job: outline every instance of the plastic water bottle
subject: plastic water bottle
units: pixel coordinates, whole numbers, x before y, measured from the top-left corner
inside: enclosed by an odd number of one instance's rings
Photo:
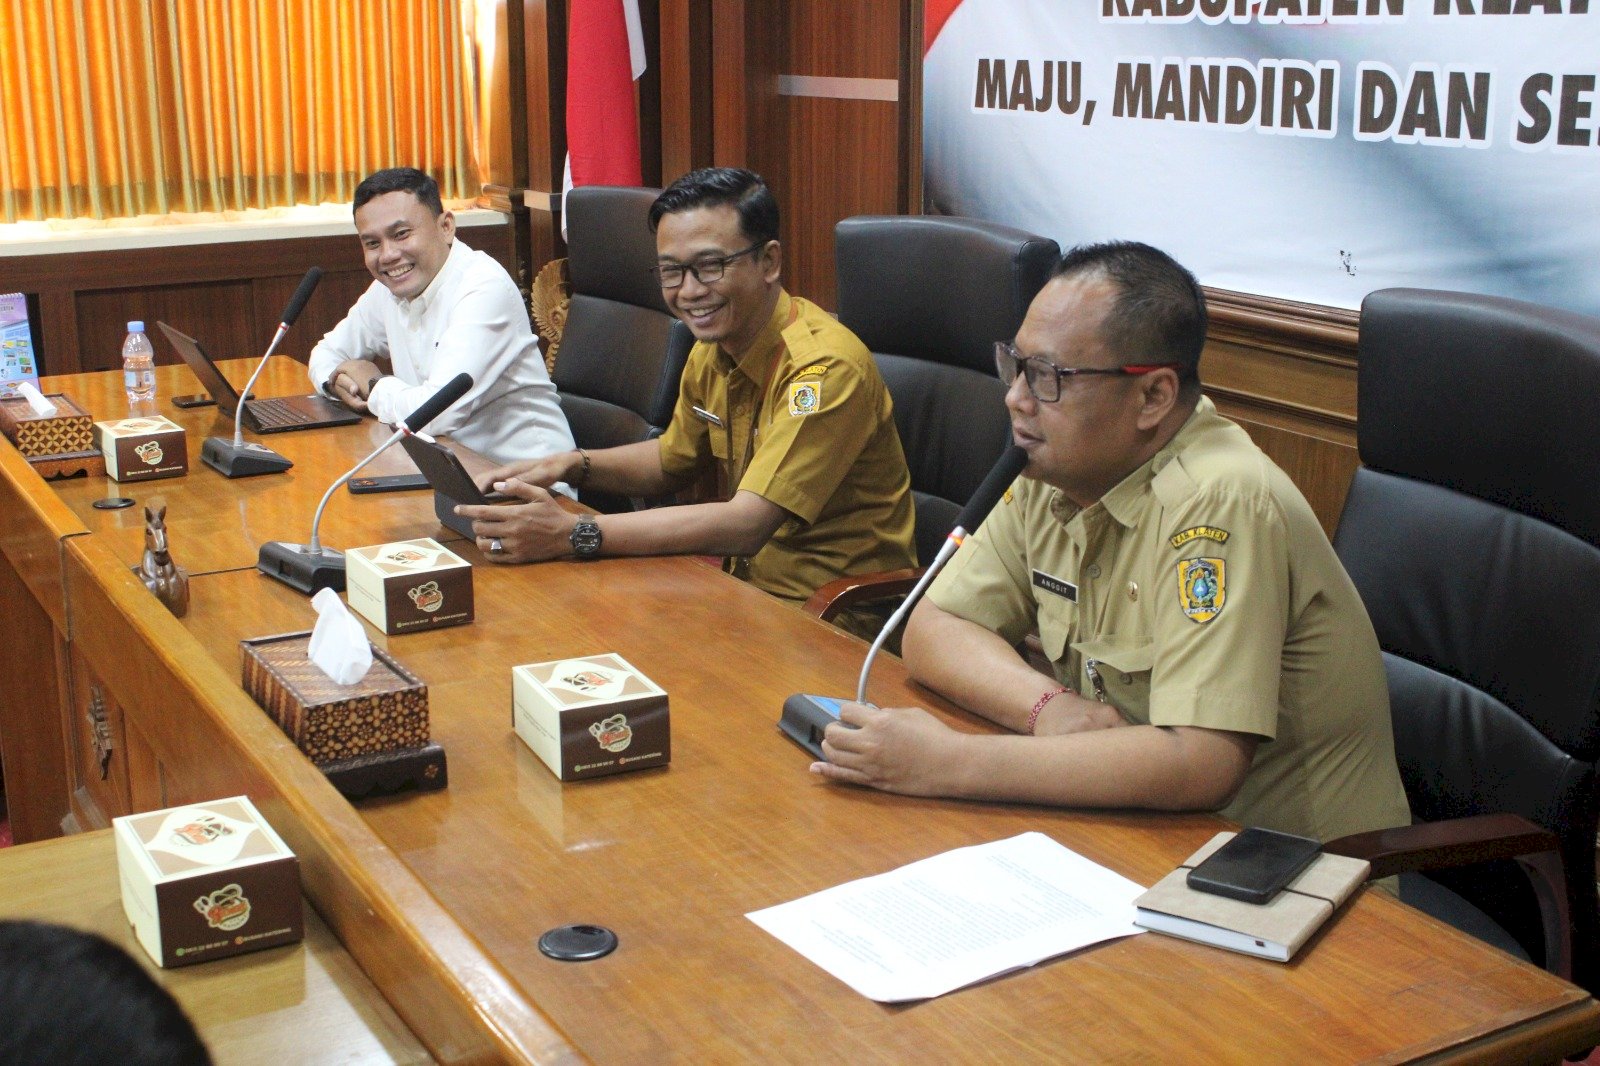
[[[131,320],[127,325],[128,331],[122,350],[125,388],[130,408],[140,414],[153,403],[156,393],[154,369],[154,350],[144,331],[144,322]]]

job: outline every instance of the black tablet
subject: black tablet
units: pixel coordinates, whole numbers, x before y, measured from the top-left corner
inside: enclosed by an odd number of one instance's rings
[[[455,453],[443,445],[425,440],[417,435],[409,435],[402,439],[402,446],[435,491],[458,503],[476,505],[499,503],[514,499],[502,493],[484,493],[479,490]]]

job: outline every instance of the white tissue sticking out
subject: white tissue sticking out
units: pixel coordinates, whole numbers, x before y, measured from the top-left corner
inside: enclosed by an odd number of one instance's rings
[[[338,685],[352,685],[366,675],[372,664],[371,648],[361,624],[348,610],[334,590],[323,588],[314,595],[312,603],[319,615],[308,646],[308,655],[313,664],[322,670]]]
[[[26,381],[17,383],[17,389],[27,401],[30,407],[37,416],[48,418],[58,413],[58,406],[48,399],[32,384]]]

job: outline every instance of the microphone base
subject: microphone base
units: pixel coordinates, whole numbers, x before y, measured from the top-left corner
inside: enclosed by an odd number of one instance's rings
[[[778,724],[779,730],[792,741],[818,759],[826,761],[821,746],[826,727],[839,720],[840,699],[806,694],[794,694],[785,700]]]
[[[202,447],[201,458],[204,463],[231,479],[283,472],[294,466],[292,461],[264,446],[248,441],[236,447],[230,438],[212,437],[205,440]]]
[[[258,556],[257,569],[268,576],[280,581],[301,592],[310,595],[323,588],[344,591],[346,587],[346,563],[342,552],[324,547],[314,553],[309,545],[280,542],[268,542],[261,547]]]

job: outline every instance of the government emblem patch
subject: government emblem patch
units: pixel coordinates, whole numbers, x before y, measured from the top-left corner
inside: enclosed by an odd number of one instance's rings
[[[1177,570],[1179,600],[1182,610],[1189,619],[1197,623],[1206,623],[1218,615],[1224,607],[1226,595],[1225,582],[1225,561],[1217,558],[1194,558],[1180,561]]]
[[[816,412],[821,407],[821,381],[807,381],[791,384],[789,394],[789,409],[792,416],[808,415]]]

